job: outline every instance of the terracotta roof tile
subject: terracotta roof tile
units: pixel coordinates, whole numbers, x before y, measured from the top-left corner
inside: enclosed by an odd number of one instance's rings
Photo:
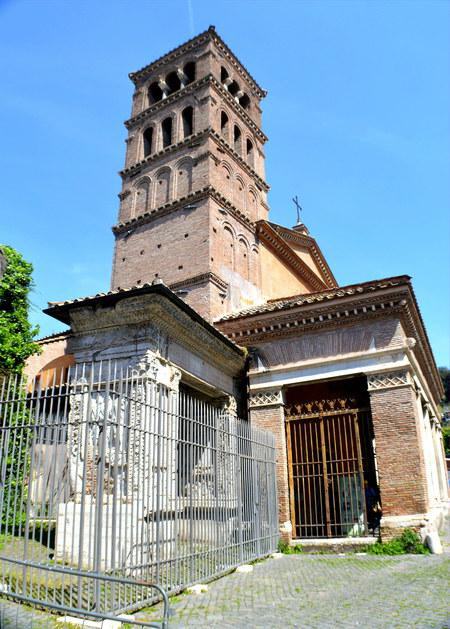
[[[280,299],[271,300],[263,304],[257,305],[239,312],[227,315],[218,320],[218,322],[227,321],[248,317],[255,315],[284,310],[291,308],[305,306],[323,301],[337,299],[357,294],[380,290],[397,286],[410,282],[410,276],[403,275],[394,277],[377,280],[330,289],[325,290],[312,293],[297,295]]]

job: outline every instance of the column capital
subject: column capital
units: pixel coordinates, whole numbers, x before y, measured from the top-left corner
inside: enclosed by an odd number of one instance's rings
[[[384,389],[395,388],[410,386],[412,387],[414,383],[410,373],[408,370],[403,369],[401,370],[389,371],[367,375],[368,387],[368,391],[370,392]]]
[[[277,387],[279,388],[275,388],[264,390],[250,391],[249,405],[250,409],[255,408],[275,406],[284,406],[284,400],[283,391],[281,387]]]
[[[234,417],[237,417],[237,402],[235,397],[231,395],[229,395],[222,399],[221,402],[222,410],[228,414]]]

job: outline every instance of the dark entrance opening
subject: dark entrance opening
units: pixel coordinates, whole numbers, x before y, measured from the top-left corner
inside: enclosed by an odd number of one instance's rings
[[[372,421],[369,405],[366,379],[362,377],[289,388],[286,395],[286,429],[288,456],[290,500],[294,538],[314,538],[360,536],[368,534],[373,514],[368,512],[373,502],[373,494],[378,497]]]

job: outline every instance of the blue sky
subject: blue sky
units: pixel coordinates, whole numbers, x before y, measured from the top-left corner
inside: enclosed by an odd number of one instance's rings
[[[48,301],[92,294],[109,288],[113,241],[110,227],[116,221],[120,183],[117,173],[123,166],[126,133],[122,123],[130,114],[132,85],[127,76],[212,24],[269,94],[263,104],[263,127],[270,140],[266,152],[272,221],[292,226],[296,220],[291,198],[297,194],[304,208],[303,219],[318,241],[341,285],[406,273],[411,275],[438,364],[450,364],[450,253],[449,249],[450,183],[450,46],[449,41],[450,3],[442,1],[286,1],[232,0],[98,1],[0,1],[0,57],[1,79],[0,120],[1,224],[0,241],[18,248],[35,266],[32,319],[41,325],[41,335],[62,329],[57,322],[39,312]]]

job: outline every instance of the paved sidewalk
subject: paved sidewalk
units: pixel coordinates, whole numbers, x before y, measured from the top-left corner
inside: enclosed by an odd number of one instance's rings
[[[363,555],[292,555],[255,564],[253,572],[245,574],[235,573],[209,584],[208,592],[197,595],[181,595],[172,600],[171,607],[175,613],[170,622],[170,627],[228,627],[283,628],[287,627],[316,628],[354,627],[375,628],[409,628],[413,627],[436,628],[450,627],[450,536],[447,528],[444,555],[407,555],[394,557]],[[152,613],[140,614],[140,618],[150,619],[157,618],[160,612],[159,608],[153,608]]]
[[[294,555],[265,560],[255,565],[251,574],[234,573],[209,584],[208,592],[199,595],[185,594],[171,598],[171,606],[175,613],[170,622],[170,628],[194,627],[277,628],[293,627],[310,628],[363,627],[368,628],[437,628],[450,627],[449,597],[450,569],[450,538],[447,530],[445,555],[382,557],[366,555]],[[47,629],[55,626],[54,619],[47,615],[8,602],[0,604],[0,625],[2,629]],[[162,607],[157,606],[136,616],[146,621],[159,619]]]

